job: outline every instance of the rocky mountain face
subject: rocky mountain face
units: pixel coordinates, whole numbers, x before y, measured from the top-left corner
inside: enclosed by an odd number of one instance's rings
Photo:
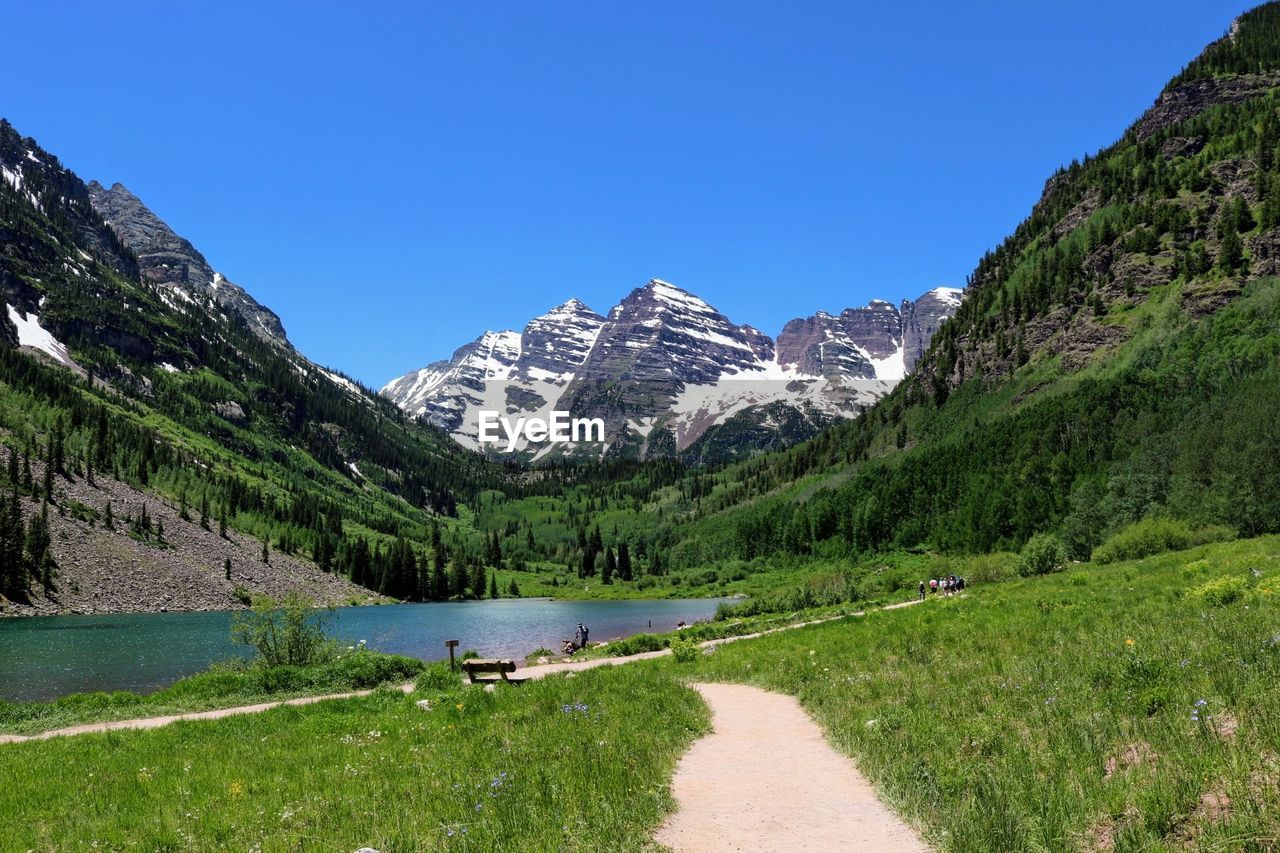
[[[379,555],[396,539],[424,541],[438,516],[456,514],[458,503],[505,482],[508,474],[405,415],[385,398],[311,362],[289,345],[276,315],[217,274],[202,254],[122,187],[88,186],[36,142],[0,119],[0,380],[11,403],[0,435],[0,458],[29,461],[35,479],[0,472],[0,496],[18,503],[24,531],[47,511],[52,539],[46,556],[6,562],[0,575],[0,612],[92,612],[241,606],[251,596],[302,588],[324,603],[363,597],[360,588],[416,595]],[[48,477],[39,477],[40,459],[56,459]]]
[[[117,182],[107,189],[95,180],[86,185],[94,208],[136,256],[140,273],[145,280],[171,290],[184,299],[210,297],[223,310],[244,323],[245,327],[268,342],[286,347],[290,346],[279,316],[258,302],[243,288],[214,271],[203,255],[187,240],[178,235],[122,184]]]
[[[806,438],[838,418],[855,416],[899,382],[919,359],[935,331],[961,304],[961,290],[940,287],[898,307],[881,300],[834,316],[824,312],[787,322],[776,342],[757,328],[736,324],[699,297],[668,282],[655,279],[631,292],[604,317],[574,299],[529,322],[523,331],[487,332],[443,360],[391,381],[381,392],[408,412],[446,430],[467,447],[485,449],[478,440],[481,411],[492,411],[511,417],[548,417],[552,410],[604,421],[607,441],[583,446],[526,443],[521,452],[530,457],[611,453],[645,457],[679,454],[698,459],[724,458],[775,446]]]

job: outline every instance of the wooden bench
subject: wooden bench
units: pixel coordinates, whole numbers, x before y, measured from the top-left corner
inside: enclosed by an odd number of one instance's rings
[[[482,673],[496,673],[502,682],[514,684],[520,683],[523,679],[509,679],[507,674],[515,672],[517,668],[514,660],[472,658],[462,661],[461,665],[463,670],[467,675],[471,683],[491,683],[500,680],[493,678],[481,679],[476,676]]]

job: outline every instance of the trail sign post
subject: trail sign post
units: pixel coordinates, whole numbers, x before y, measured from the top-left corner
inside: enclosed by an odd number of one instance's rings
[[[455,648],[459,645],[459,641],[455,639],[450,639],[445,641],[445,644],[449,651],[449,656],[451,669],[456,671],[455,654]]]

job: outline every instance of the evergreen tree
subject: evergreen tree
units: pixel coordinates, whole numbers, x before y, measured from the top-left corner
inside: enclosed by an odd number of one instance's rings
[[[616,571],[616,561],[613,552],[611,548],[605,548],[605,555],[604,564],[602,572],[602,584],[612,584],[613,577]]]
[[[460,560],[456,560],[450,564],[449,592],[451,597],[463,598],[467,597],[470,580],[470,575],[465,564]]]
[[[115,531],[115,522],[113,514],[112,502],[108,500],[105,507],[104,514],[104,526],[109,530]]]
[[[618,547],[617,562],[617,573],[619,578],[624,581],[629,581],[633,580],[633,571],[628,546],[625,541],[619,543]]]
[[[199,524],[204,530],[210,530],[209,503],[207,493],[202,491],[201,495]]]
[[[489,576],[489,582],[488,597],[491,599],[495,599],[499,598],[499,591],[497,581],[496,572]]]
[[[516,581],[513,577],[508,588],[508,597],[520,597],[520,591]]]
[[[224,559],[224,573],[226,581],[231,581],[232,577],[232,566],[230,558],[228,557]]]
[[[0,593],[9,598],[25,597],[29,585],[26,566],[23,557],[25,532],[16,480],[12,492],[3,503],[0,514]]]
[[[449,599],[449,582],[446,572],[446,560],[438,535],[433,537],[436,549],[433,554],[432,568],[429,597],[433,600],[440,601]]]
[[[477,561],[473,568],[471,583],[471,593],[474,598],[483,598],[487,590],[487,578],[485,568],[482,561]]]
[[[1243,245],[1237,232],[1233,229],[1228,229],[1222,238],[1221,245],[1219,251],[1218,265],[1221,270],[1227,273],[1234,273],[1243,264]]]
[[[262,541],[261,562],[268,565],[270,562],[270,549],[269,544],[270,540],[269,535],[265,535]]]
[[[27,526],[26,541],[27,564],[30,575],[37,577],[46,588],[51,588],[52,559],[49,550],[51,542],[48,521],[48,502],[44,501],[39,513],[33,515]]]

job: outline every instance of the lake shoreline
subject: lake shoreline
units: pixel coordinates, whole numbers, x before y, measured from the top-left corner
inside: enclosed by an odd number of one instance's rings
[[[0,621],[0,699],[8,701],[48,700],[74,693],[105,691],[153,692],[226,659],[247,653],[231,641],[231,625],[239,611],[195,611],[191,612],[58,615]],[[363,640],[369,648],[430,662],[449,658],[445,640],[459,640],[458,653],[474,651],[485,656],[523,660],[538,649],[557,651],[579,622],[587,623],[593,639],[611,641],[643,633],[662,633],[676,630],[679,622],[690,624],[711,619],[724,598],[591,601],[509,598],[460,602],[340,607],[327,614],[327,634],[344,646],[359,646]]]

